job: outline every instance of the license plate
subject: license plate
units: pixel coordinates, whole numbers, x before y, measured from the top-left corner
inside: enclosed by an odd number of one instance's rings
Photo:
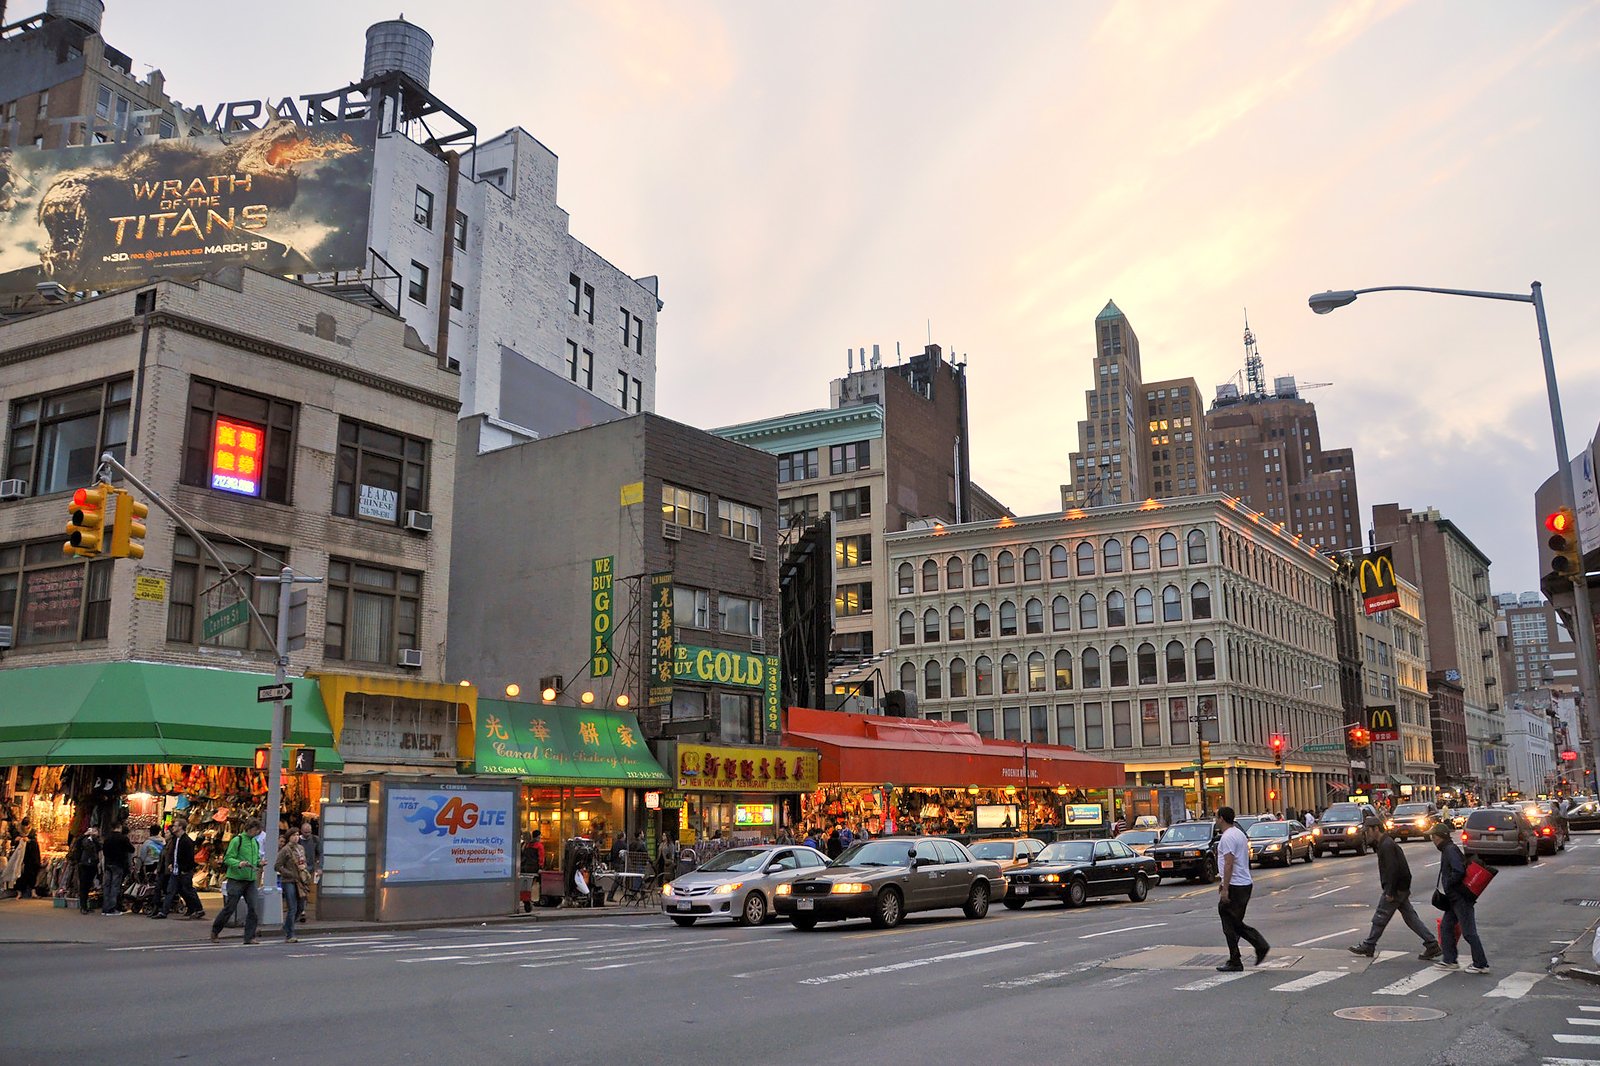
[[[688,901],[680,901],[676,903],[677,909],[681,911],[687,911],[691,909],[693,905]]]
[[[1018,885],[1015,889],[1016,894],[1020,896],[1029,894],[1029,886],[1025,885]]]
[[[1502,839],[1499,833],[1486,833],[1484,836],[1485,840],[1498,841]]]
[[[1164,869],[1169,869],[1173,868],[1174,864],[1172,861],[1161,861],[1159,864],[1159,868]]]
[[[797,901],[796,905],[798,910],[813,910],[815,905],[815,901],[808,899],[802,899]]]

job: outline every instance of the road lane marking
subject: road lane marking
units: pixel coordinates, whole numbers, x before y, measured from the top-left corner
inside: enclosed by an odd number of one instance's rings
[[[1108,930],[1080,936],[1078,939],[1090,939],[1108,935],[1160,927],[1167,925],[1166,921]]]
[[[1321,898],[1339,892],[1346,890],[1353,886],[1347,885],[1337,887],[1305,897],[1308,899],[1314,899]]]
[[[608,962],[629,957],[634,954],[624,944],[614,948],[603,949],[592,953],[570,948],[566,957],[543,960],[536,962],[519,964],[521,968],[545,968],[568,965],[575,962]],[[644,965],[656,962],[673,962],[685,954],[723,947],[723,941],[719,939],[687,947],[675,947],[670,952],[633,960],[633,965]],[[725,946],[732,947],[750,946],[754,941]],[[465,962],[459,965],[471,965],[475,963]]]
[[[1386,961],[1407,956],[1411,953],[1406,951],[1390,950],[1379,950],[1373,958],[1373,965]]]
[[[1376,990],[1375,995],[1407,995],[1446,977],[1450,971],[1431,968],[1419,971]]]
[[[1600,1026],[1600,1020],[1571,1018],[1567,1018],[1567,1023],[1572,1025],[1587,1026]]]
[[[801,979],[798,983],[809,985],[821,985],[838,981],[871,976],[925,966],[953,960],[971,958],[1033,945],[1038,942],[1030,941],[1015,941],[992,946],[945,954],[819,977]]]
[[[1538,973],[1518,971],[1513,973],[1502,979],[1496,987],[1485,994],[1485,998],[1492,997],[1520,999],[1544,976]]]
[[[986,988],[1003,990],[1026,987],[1086,972],[1104,965],[1111,957],[1107,957],[1080,963],[1063,970],[1049,971],[1012,979],[986,984]]]
[[[1583,1012],[1600,1012],[1600,1006],[1594,1006],[1580,1005],[1577,1009]]]
[[[367,954],[383,954],[407,951],[427,951],[498,947],[506,947],[577,940],[576,936],[559,938],[541,937],[532,939],[477,941],[452,944],[431,944],[396,947],[385,946],[372,948]],[[636,943],[655,942],[660,941],[639,941]]]
[[[1358,932],[1360,928],[1352,928],[1299,942],[1292,945],[1294,947],[1306,947],[1324,941],[1348,935],[1348,934]]]
[[[1566,1057],[1544,1057],[1540,1066],[1600,1066],[1600,1060],[1590,1059],[1581,1059]]]
[[[463,955],[446,955],[442,956],[438,956],[414,958],[408,958],[397,960],[403,963],[421,963],[426,962],[449,961],[471,958],[471,956]]]
[[[1338,979],[1346,975],[1348,971],[1318,971],[1300,978],[1272,987],[1271,991],[1286,992],[1301,992]]]
[[[1224,984],[1250,976],[1250,972],[1227,972],[1215,974],[1176,988],[1175,991],[1203,991],[1220,986]]]
[[[1554,1039],[1559,1043],[1587,1045],[1600,1045],[1600,1035],[1553,1034]]]

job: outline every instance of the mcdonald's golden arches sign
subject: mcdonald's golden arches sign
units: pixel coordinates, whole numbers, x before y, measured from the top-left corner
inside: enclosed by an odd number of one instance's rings
[[[1398,607],[1400,602],[1390,548],[1385,547],[1364,555],[1359,565],[1358,578],[1365,614],[1369,616]]]
[[[1399,740],[1394,708],[1390,706],[1376,706],[1368,709],[1369,715],[1371,738],[1372,742],[1393,742]]]

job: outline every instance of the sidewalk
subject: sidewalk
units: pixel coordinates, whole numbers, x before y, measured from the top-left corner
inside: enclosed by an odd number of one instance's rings
[[[1549,969],[1558,976],[1585,981],[1592,984],[1600,984],[1600,971],[1597,967],[1593,954],[1594,937],[1600,936],[1600,918],[1596,918],[1585,933],[1579,936],[1553,957]]]
[[[204,941],[221,898],[213,893],[202,895],[208,913],[206,920],[189,920],[173,917],[158,922],[142,915],[101,916],[97,908],[86,915],[79,912],[75,903],[65,908],[55,907],[50,899],[0,899],[0,944],[83,944],[136,945]],[[610,906],[598,908],[536,908],[531,912],[495,916],[395,922],[298,922],[296,932],[300,937],[337,933],[373,933],[435,928],[529,925],[542,922],[660,915],[660,909]],[[272,937],[278,930],[262,930],[263,937]]]

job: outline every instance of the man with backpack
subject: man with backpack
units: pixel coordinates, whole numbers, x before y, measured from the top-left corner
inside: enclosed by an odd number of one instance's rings
[[[102,915],[107,916],[120,915],[120,897],[122,886],[131,868],[134,849],[124,823],[118,822],[105,838],[102,848],[104,863],[104,872],[102,886]]]
[[[70,849],[69,856],[77,871],[79,895],[79,909],[81,914],[88,914],[90,910],[90,896],[94,887],[101,859],[101,846],[97,829],[88,826]]]
[[[262,830],[262,821],[253,818],[245,823],[244,831],[236,835],[230,840],[225,853],[224,904],[211,928],[210,941],[218,942],[222,930],[232,918],[242,896],[247,910],[244,928],[244,944],[248,946],[258,943],[257,932],[260,910],[260,896],[256,878],[263,867],[260,844],[256,835]]]

